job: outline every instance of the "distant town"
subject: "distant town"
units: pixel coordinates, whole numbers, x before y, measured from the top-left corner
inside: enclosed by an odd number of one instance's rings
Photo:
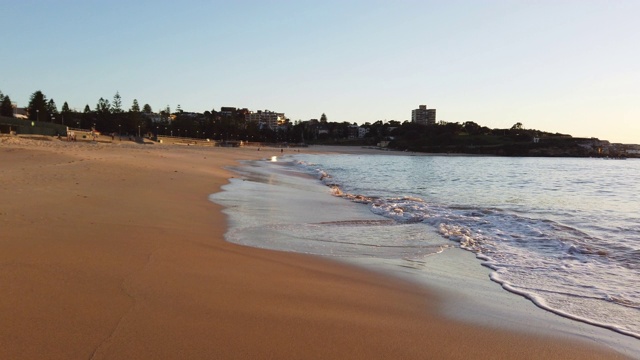
[[[392,120],[387,121],[377,120],[360,125],[348,122],[332,122],[324,112],[318,118],[292,121],[283,112],[268,110],[252,110],[241,107],[223,107],[202,113],[185,111],[178,105],[173,111],[169,106],[154,110],[148,103],[141,106],[135,98],[130,107],[124,109],[119,92],[110,100],[101,97],[93,108],[87,104],[82,111],[71,109],[65,101],[60,109],[53,99],[49,99],[40,91],[35,91],[26,107],[20,107],[0,91],[0,134],[36,134],[54,136],[66,136],[68,131],[92,131],[128,139],[184,139],[203,140],[223,146],[240,146],[247,143],[262,143],[280,146],[304,146],[311,144],[356,145],[414,152],[460,154],[478,154],[512,156],[556,156],[622,158],[640,157],[640,144],[619,144],[595,138],[575,138],[570,135],[529,129],[519,122],[506,129],[491,129],[471,121],[461,122],[437,121],[436,110],[423,105],[406,111],[411,114],[411,120],[400,121]]]

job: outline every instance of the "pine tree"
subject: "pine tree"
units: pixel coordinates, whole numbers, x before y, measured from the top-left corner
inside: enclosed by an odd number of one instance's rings
[[[50,99],[47,104],[47,109],[48,109],[50,114],[56,114],[58,113],[57,106],[54,100],[52,99]]]
[[[96,105],[95,111],[99,114],[107,114],[111,112],[111,106],[108,100],[105,99],[101,97]]]
[[[49,114],[49,121],[54,122],[59,119],[56,118],[58,114],[57,105],[56,105],[54,100],[52,99],[50,99],[47,104],[47,110]]]
[[[67,102],[65,101],[63,104],[61,111],[61,125],[62,123],[64,126],[65,121],[65,117],[66,119],[68,124],[73,122],[72,121],[74,116],[73,116],[71,111]]]
[[[0,116],[13,117],[13,108],[10,97],[7,95],[5,96],[0,93],[2,100],[1,99],[0,110]]]
[[[143,119],[144,118],[140,112],[140,108],[137,99],[134,99],[127,118],[124,124],[123,124],[125,129],[134,133],[138,133],[137,132],[138,127],[142,125]],[[149,105],[145,105],[145,107],[147,106]]]
[[[140,112],[140,108],[137,99],[134,99],[131,108],[130,112]]]
[[[29,120],[36,121],[44,121],[49,119],[48,109],[46,96],[39,90],[31,94],[29,105],[28,103]]]
[[[84,108],[83,113],[79,120],[78,125],[79,128],[83,128],[83,124],[89,124],[93,122],[93,114],[88,104],[86,104]]]
[[[58,107],[53,99],[49,99],[47,103],[47,111],[49,114],[49,118],[45,120],[47,120],[52,122],[56,122],[58,113]]]
[[[152,109],[150,105],[149,104],[145,104],[143,107],[143,112],[146,114],[150,114],[152,113]]]
[[[123,112],[122,107],[121,97],[118,92],[117,91],[113,98],[113,103],[111,107],[111,112],[115,114],[118,114]]]
[[[92,128],[99,129],[105,132],[110,126],[112,121],[111,110],[111,106],[108,100],[103,98],[100,98],[96,106],[95,111],[95,116],[92,120],[94,121],[91,124]]]

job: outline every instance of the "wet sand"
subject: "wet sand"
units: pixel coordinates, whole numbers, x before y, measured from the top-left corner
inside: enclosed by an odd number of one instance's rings
[[[217,191],[233,174],[224,169],[240,160],[280,155],[280,149],[220,148],[159,145],[68,143],[61,141],[34,141],[0,137],[0,268],[0,358],[94,359],[257,358],[444,358],[455,359],[482,358],[597,359],[618,357],[615,353],[578,342],[558,340],[557,334],[533,335],[472,325],[448,319],[435,310],[448,298],[405,281],[316,257],[243,247],[225,242],[226,219],[219,206],[208,201],[208,194]]]

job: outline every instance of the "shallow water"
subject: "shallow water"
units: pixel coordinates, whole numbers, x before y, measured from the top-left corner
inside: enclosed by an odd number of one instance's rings
[[[394,259],[401,266],[420,272],[420,264],[450,247],[461,247],[476,254],[492,271],[491,278],[510,291],[527,297],[539,306],[559,314],[637,337],[640,333],[640,219],[640,186],[634,181],[640,174],[640,161],[608,161],[597,159],[573,159],[359,155],[298,155],[294,161],[254,162],[240,170],[245,180],[234,179],[225,192],[214,195],[214,200],[243,215],[231,218],[235,223],[227,236],[228,240],[252,246],[347,258]],[[294,204],[290,199],[305,199]],[[329,192],[342,197],[330,197]]]

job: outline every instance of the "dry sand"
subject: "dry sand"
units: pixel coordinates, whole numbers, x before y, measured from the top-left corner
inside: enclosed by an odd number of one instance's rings
[[[219,206],[206,199],[233,175],[222,168],[242,159],[262,158],[281,153],[278,149],[207,148],[159,145],[67,143],[62,141],[19,140],[14,137],[0,137],[0,359],[278,359],[301,358],[398,359],[415,358],[454,359],[485,358],[590,359],[617,358],[617,354],[575,342],[489,329],[445,319],[433,310],[442,298],[412,284],[320,258],[244,247],[224,242],[226,220]]]

